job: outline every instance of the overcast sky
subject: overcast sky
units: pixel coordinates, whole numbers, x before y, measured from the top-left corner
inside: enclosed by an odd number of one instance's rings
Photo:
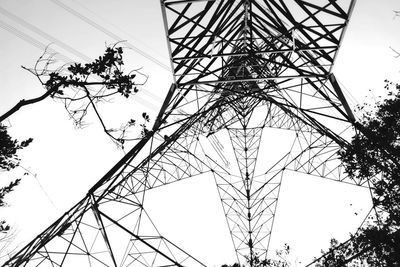
[[[78,61],[99,56],[104,50],[105,45],[113,43],[118,39],[128,41],[131,48],[126,52],[128,67],[140,69],[150,77],[137,98],[119,104],[124,108],[121,112],[132,114],[145,110],[154,116],[172,81],[171,73],[166,69],[169,65],[165,37],[158,0],[124,0],[114,1],[92,0],[81,1],[67,0],[0,0],[0,113],[4,112],[20,99],[39,96],[44,91],[32,75],[21,69],[21,65],[32,66],[48,44],[61,55],[60,59]],[[11,246],[23,245],[43,230],[85,195],[87,190],[124,154],[101,131],[100,127],[94,122],[84,129],[76,130],[60,104],[48,99],[38,104],[24,108],[7,121],[10,133],[20,139],[32,137],[35,141],[21,153],[22,165],[33,174],[24,177],[20,186],[7,199],[10,206],[0,210],[1,218],[6,218],[17,231],[15,242]],[[367,191],[333,182],[322,181],[315,178],[296,179],[289,176],[284,183],[271,245],[271,249],[279,248],[286,242],[292,245],[294,255],[303,261],[309,260],[328,244],[330,237],[335,236],[344,240],[360,223],[370,204]],[[335,65],[334,72],[351,104],[368,101],[383,93],[383,79],[399,80],[400,63],[390,47],[400,51],[400,18],[395,18],[393,10],[400,10],[400,3],[396,0],[358,0]],[[194,179],[185,181],[171,188],[157,191],[149,203],[149,213],[161,222],[170,215],[175,217],[180,222],[157,226],[171,241],[178,240],[194,250],[193,254],[208,264],[220,264],[235,261],[227,230],[222,230],[225,224],[213,179]],[[8,173],[1,173],[0,185],[4,185],[16,177]]]

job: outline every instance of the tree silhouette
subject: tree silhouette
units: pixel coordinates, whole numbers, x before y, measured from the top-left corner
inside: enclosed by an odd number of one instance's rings
[[[358,132],[352,139],[350,145],[342,149],[340,155],[347,173],[352,177],[358,179],[370,179],[373,187],[373,203],[376,213],[374,219],[366,226],[362,228],[346,242],[340,245],[334,239],[331,243],[331,250],[319,260],[318,266],[345,266],[353,262],[366,263],[370,266],[400,266],[400,118],[400,85],[386,81],[386,87],[389,97],[370,106],[366,104],[359,107],[363,114],[361,119],[355,126]]]
[[[19,166],[20,160],[17,154],[18,150],[22,149],[28,146],[33,139],[30,138],[21,142],[13,138],[8,134],[7,127],[1,124],[0,125],[0,171],[9,171]],[[20,179],[16,179],[6,186],[0,188],[0,207],[4,207],[7,204],[4,199],[6,195],[13,191],[16,186],[20,183]],[[2,240],[6,233],[10,230],[10,226],[6,222],[6,221],[0,218],[0,241]]]
[[[252,267],[288,267],[292,266],[288,258],[290,253],[290,247],[288,244],[284,244],[283,248],[276,251],[275,252],[277,259],[269,259],[265,258],[263,259],[256,253],[251,256],[246,257],[246,262]],[[245,267],[237,263],[232,264],[234,265],[229,265],[225,264],[220,267]]]
[[[7,133],[7,127],[1,123],[23,107],[37,103],[48,98],[52,98],[62,102],[70,117],[74,122],[76,126],[81,127],[85,124],[84,120],[90,110],[91,109],[102,126],[105,133],[118,145],[123,147],[125,140],[137,139],[126,136],[127,129],[135,125],[137,121],[132,118],[118,129],[114,129],[107,126],[103,119],[99,110],[98,105],[103,102],[107,102],[115,96],[119,96],[125,98],[129,98],[138,92],[138,86],[142,85],[147,78],[137,70],[133,70],[128,72],[124,72],[123,48],[117,44],[107,47],[104,54],[90,63],[83,64],[79,63],[70,63],[55,67],[58,63],[54,58],[55,54],[50,54],[46,49],[36,62],[33,68],[22,67],[33,74],[39,81],[45,90],[43,94],[35,98],[25,100],[21,100],[9,110],[0,116],[0,168],[3,171],[9,171],[19,166],[20,160],[17,154],[18,150],[28,146],[32,139],[30,138],[21,142],[14,139]],[[4,196],[13,191],[20,182],[20,179],[16,179],[6,186],[0,189],[0,207],[5,206]],[[10,230],[10,226],[6,222],[0,218],[0,232],[3,236]],[[142,129],[142,135],[146,130],[146,124],[150,119],[145,111],[142,115],[143,123],[139,124]],[[143,83],[137,83],[135,79],[138,74],[144,77]]]
[[[50,53],[46,50],[43,54],[36,62],[33,68],[22,67],[33,74],[39,81],[45,90],[41,96],[27,100],[23,99],[9,110],[0,116],[0,122],[5,120],[21,108],[41,101],[49,97],[61,101],[76,126],[81,127],[85,125],[85,119],[89,111],[92,110],[100,123],[105,133],[118,145],[123,146],[125,141],[130,140],[126,134],[128,128],[132,127],[136,124],[136,120],[132,118],[117,129],[109,127],[104,121],[99,108],[99,103],[106,103],[114,97],[119,96],[125,98],[129,98],[138,92],[138,87],[144,84],[147,78],[137,70],[133,70],[128,72],[124,72],[123,48],[117,44],[107,47],[104,54],[90,63],[71,63],[57,66],[57,62],[54,58],[55,55]],[[144,129],[149,120],[148,115],[144,112],[143,117],[144,123],[140,124]],[[141,83],[136,83],[137,75],[142,76],[143,80]]]

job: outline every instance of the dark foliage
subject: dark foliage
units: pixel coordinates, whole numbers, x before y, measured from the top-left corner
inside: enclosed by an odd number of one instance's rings
[[[10,230],[10,226],[5,222],[7,221],[2,220],[4,221],[0,221],[0,233],[5,233],[9,231]]]
[[[13,138],[8,134],[6,126],[0,124],[0,169],[4,171],[8,171],[15,168],[20,164],[20,160],[17,154],[18,150],[27,147],[33,140],[30,138],[21,142]],[[7,186],[0,188],[0,208],[6,205],[4,199],[7,194],[13,191],[16,186],[20,183],[20,179],[16,179]],[[0,222],[0,232],[4,233],[10,230],[10,226],[2,219]]]
[[[29,145],[32,139],[30,138],[19,143],[18,140],[14,139],[9,135],[7,131],[7,127],[1,124],[0,125],[0,169],[8,171],[15,168],[19,165],[20,160],[17,155],[17,151]]]
[[[288,262],[288,257],[290,253],[290,249],[289,245],[285,244],[284,245],[283,249],[277,250],[276,252],[276,256],[280,259],[265,259],[267,258],[262,259],[259,255],[260,254],[255,254],[251,256],[246,257],[246,260],[250,267],[289,267],[290,265],[289,260]],[[245,267],[237,263],[232,264],[234,265],[227,265],[225,264],[220,267]]]
[[[362,119],[356,125],[358,133],[352,140],[350,145],[341,151],[340,155],[345,167],[346,172],[353,178],[363,180],[370,179],[373,189],[373,202],[377,215],[373,222],[361,229],[346,243],[339,246],[334,239],[331,244],[331,248],[327,255],[319,261],[319,266],[344,266],[356,261],[366,263],[370,266],[400,266],[400,86],[387,81],[388,98],[375,104],[372,108],[364,105],[359,108],[363,113]]]
[[[19,166],[20,160],[17,154],[19,150],[29,145],[32,140],[31,138],[21,142],[14,139],[8,134],[7,129],[1,122],[8,118],[22,107],[39,102],[49,97],[62,101],[71,118],[78,127],[84,126],[84,119],[91,108],[100,122],[106,134],[111,137],[113,141],[122,146],[127,139],[126,134],[127,129],[135,125],[136,121],[131,119],[119,129],[114,129],[107,127],[101,115],[98,105],[102,102],[106,102],[114,96],[120,96],[127,98],[138,92],[138,85],[134,80],[139,71],[132,71],[128,73],[124,72],[123,48],[116,45],[106,48],[105,53],[97,59],[90,63],[83,64],[79,63],[74,63],[60,66],[54,69],[56,62],[53,55],[46,52],[37,60],[35,66],[31,69],[23,68],[35,75],[45,89],[45,93],[39,97],[27,100],[23,99],[0,117],[0,169],[4,171],[8,171]],[[6,194],[10,193],[19,183],[21,179],[18,179],[8,185],[0,189],[0,207],[5,206],[4,198]],[[150,120],[148,114],[144,113],[142,115],[144,121],[141,125],[143,135],[146,131],[146,123]],[[10,228],[5,221],[0,221],[0,232],[7,232]]]
[[[136,121],[132,119],[116,128],[112,128],[108,126],[103,117],[100,107],[100,103],[107,103],[116,96],[121,96],[127,99],[139,91],[138,87],[144,83],[147,77],[141,74],[138,70],[133,70],[127,73],[124,69],[123,52],[123,48],[116,45],[106,48],[104,55],[101,56],[89,64],[75,63],[58,66],[53,54],[45,52],[37,61],[34,67],[30,69],[23,67],[37,77],[39,81],[45,89],[45,93],[39,97],[27,100],[23,99],[7,112],[0,116],[0,122],[7,118],[24,106],[36,103],[50,97],[61,101],[76,126],[81,127],[85,126],[85,119],[89,111],[92,111],[102,126],[105,133],[118,145],[123,145],[125,141],[138,138],[127,138],[127,129],[134,126]],[[144,123],[140,124],[143,132],[149,119],[147,115],[143,115]],[[137,83],[135,80],[138,74],[145,78],[143,83]]]
[[[232,265],[223,264],[221,267],[241,267],[240,264],[236,263],[235,263]]]
[[[57,96],[62,98],[64,91],[62,88],[66,88],[70,86],[79,87],[88,94],[86,86],[93,85],[103,85],[108,90],[112,90],[107,94],[119,94],[127,98],[133,93],[139,92],[133,80],[137,74],[133,73],[124,74],[122,67],[124,64],[122,56],[124,50],[120,47],[108,47],[103,56],[101,56],[93,62],[82,65],[81,63],[75,63],[70,65],[66,68],[67,72],[63,74],[59,71],[50,72],[48,80],[43,84],[47,90],[52,92],[51,96],[53,97]],[[88,79],[95,77],[96,78],[100,78],[97,82],[93,81],[92,82]],[[102,97],[107,96],[103,94]]]
[[[4,200],[5,195],[13,191],[15,186],[16,186],[20,183],[20,179],[16,179],[16,180],[11,182],[9,185],[2,188],[0,188],[0,207],[2,207],[6,205],[6,201],[5,203]]]

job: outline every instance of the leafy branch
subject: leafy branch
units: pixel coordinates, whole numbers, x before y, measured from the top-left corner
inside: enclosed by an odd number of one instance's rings
[[[76,126],[80,128],[85,126],[85,118],[87,117],[89,110],[92,110],[100,123],[105,133],[118,145],[123,145],[125,141],[129,140],[126,134],[128,129],[135,125],[136,120],[131,119],[118,129],[108,127],[104,120],[100,111],[99,105],[104,102],[109,102],[116,96],[121,96],[124,98],[129,98],[137,93],[140,87],[147,81],[147,77],[138,70],[132,70],[128,72],[124,71],[123,48],[117,44],[107,47],[104,54],[90,63],[83,64],[79,63],[65,64],[55,68],[56,62],[54,55],[45,51],[36,62],[33,68],[21,67],[34,75],[46,91],[41,96],[27,100],[23,99],[0,117],[0,123],[6,119],[23,107],[29,105],[39,102],[49,97],[63,102],[65,108]],[[144,123],[140,124],[143,132],[149,119],[144,118]],[[138,74],[141,78],[142,82],[137,82]]]

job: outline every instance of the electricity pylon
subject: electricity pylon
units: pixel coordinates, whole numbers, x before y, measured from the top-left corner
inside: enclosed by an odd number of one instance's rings
[[[254,257],[266,258],[273,226],[282,179],[287,172],[298,172],[366,187],[368,181],[352,180],[343,173],[337,153],[347,142],[346,137],[351,136],[354,117],[332,72],[332,68],[355,2],[351,0],[160,0],[174,80],[151,130],[102,178],[92,187],[84,198],[6,263],[6,266],[204,266],[202,263],[160,234],[146,212],[144,202],[148,190],[199,175],[208,175],[214,177],[238,259],[243,264],[248,257],[251,267]]]

